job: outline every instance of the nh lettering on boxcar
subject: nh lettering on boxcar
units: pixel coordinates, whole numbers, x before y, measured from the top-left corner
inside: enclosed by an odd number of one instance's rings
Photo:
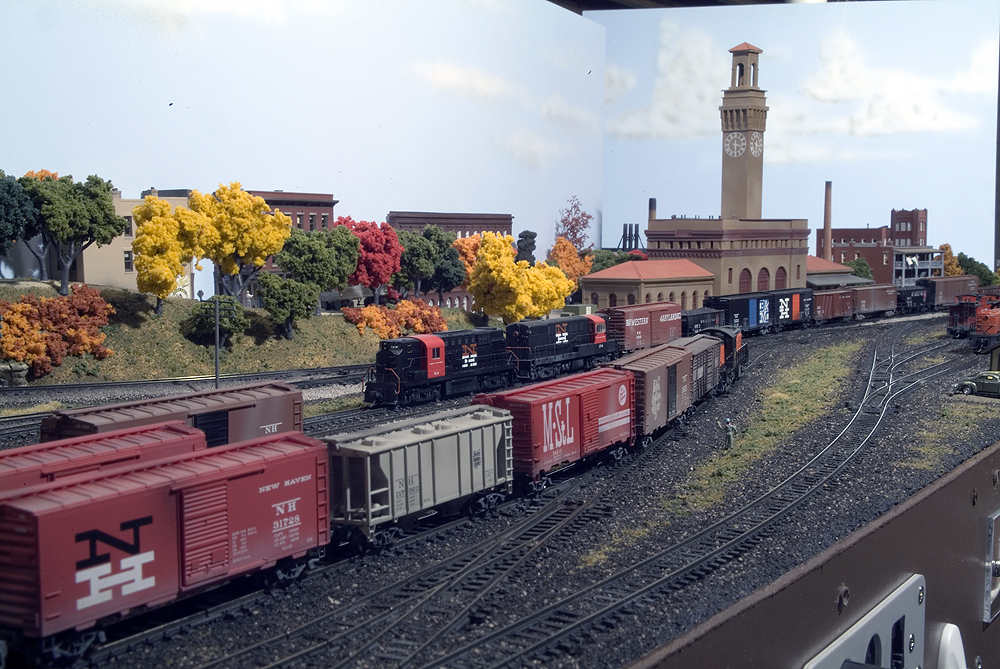
[[[77,610],[81,610],[113,599],[115,587],[120,586],[122,596],[155,587],[155,576],[143,577],[143,565],[155,561],[155,551],[141,552],[140,528],[153,522],[152,515],[120,523],[120,528],[122,532],[132,529],[132,543],[96,529],[76,534],[75,539],[77,543],[84,541],[89,541],[89,557],[76,563],[77,571],[75,575],[76,583],[89,583],[90,591],[88,595],[77,599]],[[130,555],[119,560],[119,571],[112,574],[111,552],[98,554],[96,546],[99,542]]]

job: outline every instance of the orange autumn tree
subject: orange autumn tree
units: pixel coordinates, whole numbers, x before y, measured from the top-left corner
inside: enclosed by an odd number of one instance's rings
[[[574,290],[576,289],[580,277],[589,274],[594,259],[591,254],[581,258],[575,246],[564,237],[558,237],[547,255],[547,262],[563,271],[568,279],[573,282]]]
[[[963,275],[964,272],[960,266],[957,258],[954,253],[950,244],[944,243],[946,244],[941,244],[940,249],[943,253],[944,275],[947,276],[954,276]]]
[[[468,286],[477,262],[477,255],[479,251],[481,243],[481,235],[477,233],[468,237],[458,238],[451,244],[459,253],[460,259],[465,267],[466,271],[466,278],[460,287],[465,290]]]

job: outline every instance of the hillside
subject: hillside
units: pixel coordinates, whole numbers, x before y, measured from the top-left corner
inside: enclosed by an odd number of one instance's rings
[[[104,330],[108,336],[105,344],[116,352],[103,361],[90,357],[69,357],[49,375],[32,383],[57,384],[104,380],[111,381],[214,374],[214,347],[195,344],[180,334],[180,322],[189,317],[196,304],[185,299],[170,299],[165,302],[162,316],[153,313],[156,301],[154,297],[120,289],[101,289],[101,295],[118,311]],[[220,370],[223,374],[274,370],[336,366],[371,362],[378,347],[378,339],[368,328],[362,336],[356,326],[346,322],[340,314],[321,315],[301,322],[292,341],[276,337],[263,310],[247,309],[252,324],[245,333],[234,337],[231,348],[221,350]],[[30,292],[40,296],[56,296],[54,283],[0,281],[0,299],[15,300]],[[466,313],[458,309],[442,309],[451,330],[472,327]]]

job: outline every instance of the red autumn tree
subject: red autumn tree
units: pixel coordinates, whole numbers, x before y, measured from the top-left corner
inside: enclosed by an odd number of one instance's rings
[[[568,241],[580,252],[592,247],[586,245],[588,231],[593,216],[584,210],[578,198],[574,195],[568,202],[568,208],[560,211],[561,219],[556,225],[555,236],[564,238]]]
[[[350,217],[338,217],[335,225],[343,225],[352,231],[360,240],[360,248],[357,268],[348,280],[348,285],[362,285],[371,289],[377,304],[380,291],[400,269],[400,260],[403,252],[403,248],[394,229],[386,223],[377,224],[369,221],[355,221]]]

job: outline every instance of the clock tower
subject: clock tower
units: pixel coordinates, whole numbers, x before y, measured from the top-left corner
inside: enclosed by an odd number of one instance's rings
[[[762,214],[763,136],[768,108],[765,103],[765,92],[758,87],[758,59],[763,50],[747,43],[743,43],[729,50],[733,55],[731,85],[723,94],[723,102],[720,108],[723,138],[722,175],[722,208],[721,215],[723,219],[760,219]]]

